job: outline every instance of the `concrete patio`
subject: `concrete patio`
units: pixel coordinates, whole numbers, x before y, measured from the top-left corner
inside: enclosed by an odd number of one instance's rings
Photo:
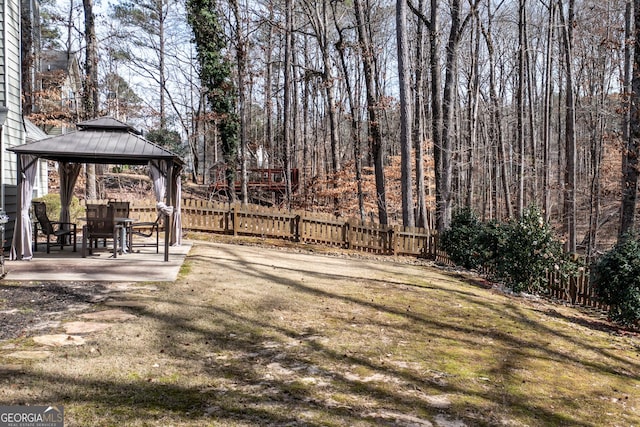
[[[7,259],[5,263],[6,276],[3,281],[96,281],[119,282],[172,282],[176,280],[179,271],[191,247],[191,242],[184,240],[182,246],[170,248],[168,263],[164,261],[163,246],[157,254],[155,247],[146,247],[136,248],[134,253],[120,255],[116,258],[110,257],[110,252],[103,250],[97,251],[85,258],[81,258],[81,249],[79,244],[77,252],[73,252],[71,247],[66,247],[62,250],[58,247],[52,248],[48,255],[42,244],[34,254],[33,259],[29,261],[11,261]]]

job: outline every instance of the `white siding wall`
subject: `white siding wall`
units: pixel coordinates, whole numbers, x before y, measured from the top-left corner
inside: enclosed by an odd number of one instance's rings
[[[3,144],[3,185],[16,185],[17,180],[15,155],[8,153],[4,149],[24,143],[24,128],[22,122],[21,99],[21,75],[20,52],[20,0],[0,0],[3,4],[3,34],[4,44],[2,53],[4,65],[2,71],[4,83],[2,96],[9,111],[3,130],[2,140]]]
[[[21,61],[20,0],[0,0],[0,105],[6,105],[9,110],[7,118],[2,129],[1,164],[0,176],[1,182],[5,189],[5,208],[13,219],[16,210],[15,191],[10,188],[17,184],[17,163],[15,155],[5,149],[26,143],[21,105]],[[34,196],[38,197],[48,193],[48,187],[47,164],[45,160],[39,162],[39,167]]]

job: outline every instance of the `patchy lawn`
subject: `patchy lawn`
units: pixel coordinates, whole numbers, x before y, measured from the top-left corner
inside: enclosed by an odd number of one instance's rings
[[[173,284],[112,284],[101,298],[82,298],[86,311],[111,313],[100,321],[73,311],[58,316],[50,332],[82,337],[85,344],[46,346],[35,339],[41,330],[34,329],[18,338],[0,341],[0,405],[31,404],[63,404],[66,426],[224,425],[393,426],[496,426],[640,426],[640,338],[613,328],[597,315],[542,301],[508,296],[470,280],[431,267],[378,258],[331,256],[293,249],[195,242],[178,281]],[[81,321],[111,326],[94,332],[68,332]],[[116,309],[137,317],[123,321],[110,317]],[[0,294],[0,310],[10,311],[5,298]]]

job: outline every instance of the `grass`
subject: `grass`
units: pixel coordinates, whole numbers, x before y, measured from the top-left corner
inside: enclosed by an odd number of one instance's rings
[[[0,404],[63,404],[67,426],[155,425],[198,426],[298,425],[325,426],[424,425],[458,421],[470,426],[631,426],[640,424],[640,339],[611,327],[601,318],[570,307],[509,296],[432,268],[368,260],[356,260],[247,246],[220,245],[196,242],[176,283],[157,284],[158,292],[143,290],[127,296],[145,302],[146,308],[131,309],[139,318],[92,335],[85,346],[57,348],[48,360],[26,363],[20,371],[2,369],[2,365],[17,364],[0,345]],[[30,339],[22,345],[33,347]]]

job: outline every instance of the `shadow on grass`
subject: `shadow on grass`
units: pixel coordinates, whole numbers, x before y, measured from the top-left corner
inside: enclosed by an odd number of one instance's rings
[[[395,276],[393,281],[366,276],[353,277],[338,271],[316,271],[303,264],[299,270],[286,269],[299,274],[300,280],[283,277],[282,267],[248,259],[232,247],[219,247],[220,256],[189,255],[190,270],[207,269],[220,276],[232,270],[243,275],[247,284],[243,289],[249,295],[256,283],[272,283],[274,287],[284,287],[243,310],[232,310],[224,299],[244,297],[240,294],[185,298],[171,297],[171,289],[165,289],[143,309],[129,309],[157,324],[156,339],[146,345],[144,357],[163,356],[171,359],[174,366],[191,366],[180,375],[198,377],[192,382],[149,377],[131,378],[124,374],[109,381],[87,372],[80,376],[47,374],[40,369],[0,372],[0,383],[46,384],[46,391],[37,398],[71,405],[75,421],[80,425],[99,415],[104,420],[93,425],[173,424],[206,425],[412,425],[444,414],[472,426],[503,424],[505,414],[523,424],[593,426],[598,423],[586,417],[568,415],[562,408],[572,408],[577,402],[598,400],[596,395],[574,394],[556,397],[553,406],[537,404],[513,383],[518,367],[528,358],[567,360],[595,371],[637,381],[638,365],[581,342],[578,338],[538,322],[508,300],[493,302],[470,290],[439,286],[433,278],[428,285],[416,286]],[[555,335],[573,346],[601,354],[606,360],[585,360],[561,349],[545,347],[534,337],[503,329],[484,318],[469,318],[455,304],[471,306],[475,313],[488,313],[522,329]],[[435,350],[443,352],[441,357],[472,357],[476,349],[489,346],[485,341],[493,341],[489,352],[494,361],[481,369],[493,377],[488,381],[426,364]],[[413,290],[408,301],[415,306],[424,298],[447,307],[447,318],[438,318],[427,310],[413,311],[384,293],[405,286]],[[407,332],[422,343],[422,359],[397,360],[375,349],[399,348],[398,337]],[[278,309],[288,316],[288,300],[277,295],[278,291],[291,300],[309,299],[318,303],[305,314],[318,320],[307,323],[287,318],[279,320],[271,314]],[[387,329],[369,343],[337,342],[350,331]],[[448,342],[456,339],[455,345],[469,352],[458,353],[428,346],[429,340]],[[372,287],[367,295],[348,294],[342,285],[347,282]],[[433,400],[433,396],[451,398],[451,403]],[[461,360],[463,364],[472,366],[483,361]],[[161,304],[171,307],[170,314],[158,308]],[[330,309],[343,303],[344,313]],[[377,271],[392,273],[378,265]],[[293,313],[303,319],[305,313]]]

